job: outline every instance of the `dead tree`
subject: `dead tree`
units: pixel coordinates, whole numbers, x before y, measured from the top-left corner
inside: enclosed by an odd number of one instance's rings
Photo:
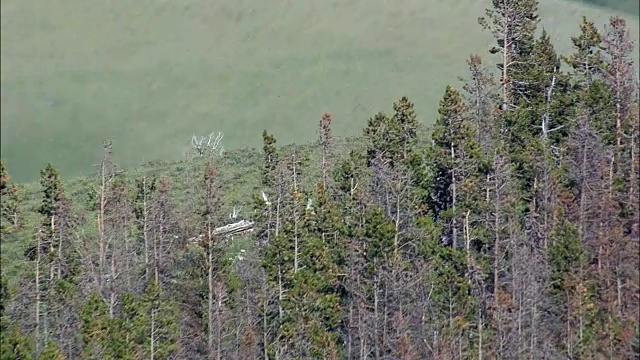
[[[220,131],[215,137],[213,132],[207,136],[200,136],[192,135],[192,145],[196,154],[200,157],[202,157],[213,154],[217,151],[221,156],[224,152],[224,148],[221,144],[222,139],[224,135]]]

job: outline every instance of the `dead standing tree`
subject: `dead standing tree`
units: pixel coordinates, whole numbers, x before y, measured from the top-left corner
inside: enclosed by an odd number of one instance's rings
[[[204,157],[213,154],[216,150],[221,156],[224,152],[224,148],[221,144],[224,134],[220,132],[214,137],[214,133],[213,132],[207,136],[199,136],[193,135],[191,140],[194,150],[199,157]]]

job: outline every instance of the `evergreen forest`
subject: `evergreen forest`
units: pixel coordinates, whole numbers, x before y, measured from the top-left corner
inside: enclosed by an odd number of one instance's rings
[[[79,359],[444,359],[638,359],[640,355],[640,130],[638,65],[632,60],[638,50],[623,19],[613,16],[607,24],[596,24],[585,18],[574,26],[572,53],[557,54],[553,41],[539,23],[538,0],[492,1],[472,31],[485,31],[495,39],[488,52],[467,57],[468,71],[443,89],[437,114],[416,114],[412,100],[402,95],[373,114],[359,136],[346,138],[332,132],[333,124],[343,121],[328,114],[309,114],[317,124],[316,143],[283,145],[265,128],[262,149],[221,150],[222,136],[193,140],[194,154],[184,161],[155,163],[136,169],[123,169],[112,159],[119,145],[105,139],[93,176],[65,180],[52,163],[41,169],[39,184],[13,183],[8,167],[0,165],[2,276],[0,283],[0,359]]]

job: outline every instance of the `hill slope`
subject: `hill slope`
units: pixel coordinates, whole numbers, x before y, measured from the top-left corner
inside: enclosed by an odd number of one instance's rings
[[[600,6],[604,8],[612,9],[616,11],[621,11],[626,12],[632,15],[637,16],[640,11],[640,3],[636,0],[573,0],[573,1]]]
[[[356,133],[379,107],[405,95],[414,101],[422,121],[431,122],[444,87],[465,73],[465,60],[470,53],[485,54],[489,39],[476,23],[487,1],[406,0],[399,2],[372,0],[300,2],[281,0],[189,0],[185,1],[149,0],[118,2],[92,0],[72,1],[3,0],[1,4],[1,38],[2,152],[17,181],[34,180],[45,163],[51,161],[67,176],[91,172],[102,139],[111,138],[120,150],[117,161],[127,167],[153,159],[177,159],[182,156],[193,133],[224,132],[227,147],[255,146],[260,140],[260,131],[266,127],[283,142],[306,141],[312,136],[319,116],[324,110],[334,114],[336,132],[345,135]],[[559,0],[545,0],[540,5],[543,22],[565,51],[569,37],[577,32],[579,18],[584,15],[603,25],[611,14],[605,10]],[[638,19],[629,19],[632,34],[638,34]]]

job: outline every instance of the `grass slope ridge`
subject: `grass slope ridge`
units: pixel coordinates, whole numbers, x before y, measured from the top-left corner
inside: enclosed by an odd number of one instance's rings
[[[252,220],[254,214],[252,206],[253,197],[260,194],[261,171],[263,163],[263,152],[247,148],[227,151],[223,156],[196,158],[189,161],[152,161],[135,168],[121,169],[126,183],[133,187],[135,179],[140,179],[144,176],[167,179],[170,187],[170,195],[178,205],[175,211],[180,213],[183,205],[198,208],[200,199],[190,205],[184,205],[187,194],[197,187],[203,186],[205,166],[209,162],[214,164],[219,171],[222,198],[221,211],[230,214],[234,208],[240,209],[239,217],[246,220]],[[21,272],[28,271],[29,263],[24,261],[24,253],[33,240],[33,229],[37,228],[39,220],[37,213],[42,201],[42,189],[38,181],[19,185],[20,211],[22,231],[11,235],[1,243],[0,260],[2,264],[2,275],[8,279],[11,286],[15,286]],[[77,176],[63,181],[63,187],[78,212],[90,218],[97,218],[97,214],[88,204],[93,202],[100,180],[97,173],[86,176]],[[304,175],[302,184],[305,189],[310,189],[321,179],[319,166],[320,152],[317,142],[311,142],[307,144],[278,146],[279,155],[283,158],[289,156],[295,147],[297,153],[303,161],[302,171]],[[333,138],[333,147],[337,161],[347,154],[349,150],[363,146],[363,139],[359,137],[340,138]],[[122,150],[114,143],[113,152],[115,156]],[[231,250],[247,245],[243,241],[233,246]],[[90,227],[84,231],[96,231]],[[93,162],[97,163],[101,160],[97,158]],[[7,169],[12,176],[12,168]]]
[[[578,2],[598,6],[628,13],[632,15],[638,16],[640,11],[640,2],[637,0],[571,0]]]
[[[312,139],[318,118],[325,110],[333,114],[335,134],[352,135],[360,132],[368,117],[379,111],[379,104],[389,104],[405,95],[415,103],[418,116],[427,124],[435,118],[438,101],[446,84],[455,84],[459,75],[465,75],[465,59],[472,53],[485,54],[491,40],[476,22],[488,3],[484,1],[404,0],[400,2],[373,0],[302,2],[279,0],[189,0],[185,1],[147,0],[124,2],[89,0],[60,1],[4,0],[1,4],[1,152],[17,181],[34,181],[47,162],[51,162],[67,177],[92,172],[102,139],[111,139],[120,147],[115,160],[127,168],[155,159],[179,159],[188,148],[191,135],[220,131],[225,132],[224,144],[230,148],[258,146],[262,128],[274,133],[281,143],[302,142]],[[599,24],[605,24],[611,12],[561,0],[547,0],[540,3],[542,21],[562,52],[568,51],[569,37],[578,32],[579,17],[585,15]],[[638,19],[626,16],[632,35],[637,39]]]

